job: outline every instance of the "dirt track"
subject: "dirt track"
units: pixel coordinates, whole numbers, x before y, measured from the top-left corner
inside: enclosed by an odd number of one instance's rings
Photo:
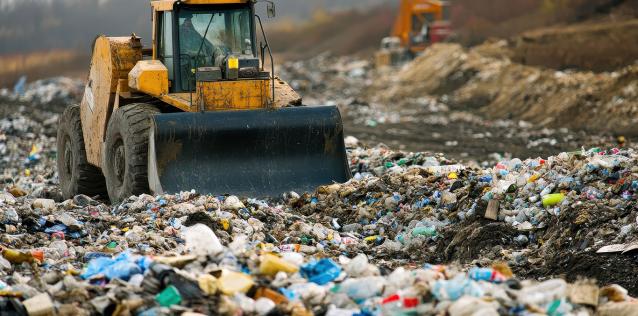
[[[589,135],[585,132],[575,132],[564,129],[553,129],[539,128],[532,125],[510,121],[487,121],[466,112],[456,112],[449,115],[432,113],[415,105],[394,110],[400,121],[373,126],[362,123],[359,114],[349,109],[342,110],[346,135],[352,135],[371,145],[383,143],[392,148],[416,152],[425,151],[435,153],[443,152],[449,157],[461,160],[494,160],[495,154],[522,158],[531,157],[545,157],[564,151],[580,151],[581,146],[592,147],[614,145],[614,138],[610,136]]]

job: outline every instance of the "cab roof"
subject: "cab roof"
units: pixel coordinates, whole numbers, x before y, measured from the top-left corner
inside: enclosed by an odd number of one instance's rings
[[[151,5],[155,11],[172,11],[175,3],[179,2],[192,5],[204,5],[227,4],[243,4],[249,2],[253,0],[180,0],[182,1],[176,0],[154,0],[156,1],[151,1]]]

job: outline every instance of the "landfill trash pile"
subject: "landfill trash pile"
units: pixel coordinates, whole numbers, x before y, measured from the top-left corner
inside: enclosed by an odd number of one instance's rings
[[[65,106],[70,103],[77,102],[81,97],[84,92],[84,81],[65,77],[58,77],[39,80],[29,83],[26,82],[26,77],[22,77],[16,84],[13,90],[5,88],[0,89],[0,100],[17,101],[32,104],[36,104],[52,106]],[[53,109],[60,112],[63,108]]]
[[[155,315],[192,313],[326,315],[471,314],[477,311],[487,314],[546,313],[552,315],[567,314],[632,315],[638,307],[638,268],[634,246],[638,218],[634,206],[638,189],[638,153],[632,148],[602,150],[596,148],[561,154],[543,159],[506,159],[487,167],[475,162],[463,163],[439,155],[393,151],[382,145],[365,149],[354,136],[346,139],[354,178],[348,183],[323,186],[312,192],[292,192],[271,200],[229,196],[201,196],[194,192],[171,195],[133,197],[118,205],[108,205],[97,199],[81,195],[63,202],[56,193],[54,137],[51,124],[40,124],[29,112],[18,111],[0,126],[10,149],[2,154],[6,167],[0,201],[1,220],[0,301],[1,310],[38,315],[118,314]],[[570,258],[581,258],[581,264],[563,265]],[[526,276],[542,281],[524,281]]]
[[[290,192],[268,200],[231,196],[202,196],[194,192],[155,196],[133,196],[119,205],[109,205],[100,197],[79,196],[63,201],[57,187],[55,136],[58,107],[55,98],[46,98],[36,107],[5,90],[0,105],[0,170],[0,314],[33,315],[175,315],[217,314],[230,315],[494,315],[637,315],[638,307],[638,209],[638,152],[628,140],[561,129],[541,128],[523,121],[485,119],[475,110],[458,108],[451,95],[408,97],[384,104],[382,92],[365,94],[381,80],[390,80],[389,70],[373,70],[367,62],[348,57],[338,58],[322,55],[312,60],[283,66],[282,76],[295,77],[290,83],[308,97],[305,103],[338,104],[346,116],[346,134],[390,135],[390,145],[425,143],[427,150],[397,151],[368,138],[371,148],[353,136],[345,138],[353,179],[346,183],[321,186],[313,192]],[[61,100],[76,103],[83,89],[77,88]],[[518,160],[511,149],[519,147],[523,157],[543,157]]]
[[[338,105],[343,116],[346,134],[355,136],[362,141],[374,145],[384,143],[393,148],[411,151],[444,152],[449,158],[497,162],[503,157],[532,157],[553,155],[558,152],[575,150],[582,146],[593,147],[612,147],[624,142],[603,133],[593,133],[588,125],[576,126],[572,129],[552,127],[519,119],[517,110],[529,108],[522,105],[515,110],[505,109],[495,113],[484,113],[483,106],[489,103],[489,98],[476,96],[474,106],[459,101],[455,91],[465,79],[466,73],[475,74],[472,70],[459,71],[463,49],[450,44],[437,44],[422,57],[400,69],[374,69],[370,62],[351,56],[336,57],[326,53],[308,60],[286,63],[278,68],[279,74],[304,96],[304,105]],[[512,101],[512,105],[526,104]],[[545,108],[547,114],[553,109]],[[495,88],[503,86],[496,83]],[[507,115],[502,113],[512,113],[511,117]],[[445,83],[450,87],[441,87]],[[477,65],[484,65],[477,61]]]
[[[0,158],[0,182],[5,190],[10,190],[14,188],[23,188],[12,192],[18,196],[26,195],[26,189],[31,196],[52,198],[61,196],[57,187],[56,157],[56,135],[58,114],[49,111],[49,106],[44,108],[38,107],[27,107],[19,103],[4,103],[0,102]],[[4,204],[0,203],[0,207]]]

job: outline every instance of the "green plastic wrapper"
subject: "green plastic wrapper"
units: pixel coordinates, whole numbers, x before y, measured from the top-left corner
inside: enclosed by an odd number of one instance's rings
[[[544,207],[549,207],[554,206],[560,203],[565,199],[565,195],[561,193],[556,193],[558,194],[550,194],[546,195],[542,198],[542,202]]]
[[[437,235],[436,229],[435,227],[425,226],[420,226],[422,227],[417,227],[412,230],[412,236],[416,237],[417,236],[423,236],[432,237]]]
[[[158,303],[163,307],[169,307],[173,305],[180,304],[182,300],[182,298],[177,288],[171,285],[164,289],[161,293],[157,294],[155,298]]]

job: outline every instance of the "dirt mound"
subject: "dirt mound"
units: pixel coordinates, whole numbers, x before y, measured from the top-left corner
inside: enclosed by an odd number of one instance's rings
[[[635,61],[638,54],[638,19],[621,22],[589,23],[549,28],[526,33],[516,39],[511,43],[513,52],[513,61],[524,64],[547,67],[555,69],[570,69],[574,68],[600,72],[613,70],[623,67],[629,62]]]
[[[555,25],[561,28],[568,25],[587,22],[619,21],[638,17],[638,0],[547,0],[543,1],[533,0],[493,0],[489,1],[453,0],[452,21],[457,34],[458,41],[466,45],[477,45],[490,38],[508,38],[522,34],[528,31]],[[597,44],[607,46],[608,40]]]
[[[468,50],[456,44],[440,44],[432,46],[426,53],[402,69],[396,77],[378,81],[368,92],[380,102],[431,95],[443,97],[454,110],[473,110],[491,119],[520,119],[542,126],[605,131],[633,135],[638,133],[636,126],[638,106],[638,65],[631,65],[614,72],[599,73],[571,71],[558,71],[519,64],[512,61],[507,41],[490,42]]]

